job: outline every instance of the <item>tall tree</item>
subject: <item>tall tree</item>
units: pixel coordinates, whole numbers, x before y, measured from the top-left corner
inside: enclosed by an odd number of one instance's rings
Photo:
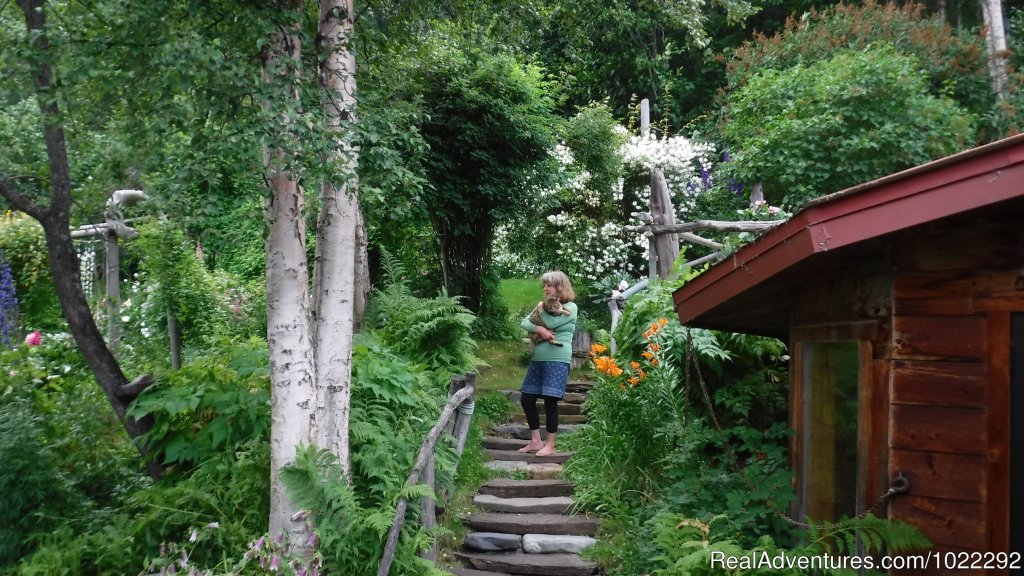
[[[489,263],[491,242],[496,225],[526,214],[534,198],[554,174],[551,152],[555,142],[552,87],[542,80],[539,68],[523,64],[507,54],[490,54],[478,49],[459,46],[457,41],[437,41],[421,65],[421,93],[426,113],[419,130],[431,148],[424,161],[430,189],[424,192],[425,207],[431,218],[440,247],[445,286],[449,294],[464,296],[466,307],[479,312],[483,294],[482,278]]]
[[[126,415],[127,407],[141,389],[131,385],[95,323],[83,290],[79,265],[70,232],[72,199],[68,148],[63,124],[65,120],[59,105],[60,97],[52,63],[58,58],[49,39],[46,0],[19,0],[18,5],[23,14],[27,33],[25,38],[31,55],[28,60],[42,123],[47,157],[49,184],[48,203],[23,192],[15,178],[0,173],[0,193],[15,207],[39,221],[44,230],[53,281],[69,331],[130,438],[138,438],[148,430],[148,423],[134,420]],[[156,462],[150,461],[150,474],[159,477],[159,468]],[[139,443],[139,449],[145,455],[145,446]]]
[[[980,0],[983,22],[986,34],[986,41],[989,71],[991,77],[992,89],[998,100],[1005,100],[1009,92],[1009,81],[1007,51],[1007,45],[1001,0]]]
[[[293,461],[298,447],[311,441],[311,431],[316,412],[315,399],[316,370],[314,341],[310,336],[312,330],[306,250],[305,200],[296,158],[299,141],[297,120],[300,107],[299,92],[301,53],[301,0],[288,0],[282,8],[281,17],[264,46],[263,77],[268,88],[264,103],[269,115],[278,121],[274,138],[264,144],[264,162],[270,193],[267,206],[269,233],[267,240],[267,277],[266,282],[269,354],[272,392],[270,529],[272,534],[301,532],[302,523],[292,519],[294,508],[280,480],[282,469]]]
[[[304,84],[312,80],[302,76],[302,39],[303,1],[289,0],[283,5],[279,19],[264,48],[263,77],[268,91],[263,103],[272,120],[273,137],[264,143],[265,170],[270,189],[267,213],[270,226],[267,247],[268,346],[270,355],[272,395],[270,532],[288,534],[293,541],[304,527],[280,480],[283,468],[293,462],[301,445],[315,444],[337,455],[346,476],[350,468],[348,440],[352,341],[355,313],[357,249],[360,219],[355,171],[358,154],[350,139],[355,118],[355,58],[347,47],[353,31],[353,3],[349,0],[321,0],[317,28],[317,56],[323,101],[322,130],[326,137],[322,150],[324,169],[319,196],[312,288],[306,254],[305,194],[300,182],[306,171],[300,156],[307,139],[303,126],[318,116],[305,114],[300,96]]]

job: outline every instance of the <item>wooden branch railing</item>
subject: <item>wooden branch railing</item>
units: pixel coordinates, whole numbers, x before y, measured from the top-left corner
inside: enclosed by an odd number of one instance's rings
[[[449,399],[443,409],[437,422],[424,439],[413,467],[404,486],[414,486],[419,483],[421,474],[432,484],[434,480],[434,447],[441,434],[446,431],[454,433],[456,451],[460,456],[464,447],[473,410],[476,374],[471,373],[464,376],[453,376]],[[397,548],[398,539],[403,526],[408,505],[408,499],[402,496],[397,505],[393,522],[387,538],[384,551],[378,567],[377,576],[388,576]],[[429,529],[437,524],[433,506],[433,499],[423,498],[430,501],[429,512],[424,512],[423,526]],[[432,524],[427,526],[427,519]],[[436,550],[432,554],[436,558]]]

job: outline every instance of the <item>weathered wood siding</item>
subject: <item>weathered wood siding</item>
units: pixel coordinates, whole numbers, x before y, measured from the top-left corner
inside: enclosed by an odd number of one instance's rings
[[[1008,478],[1006,471],[1008,436],[1000,431],[1008,428],[1009,413],[1003,408],[1008,402],[1008,373],[1000,358],[1009,354],[1009,332],[997,328],[1010,310],[1024,310],[1024,292],[1014,287],[1024,261],[1024,230],[1019,222],[1003,223],[978,219],[902,235],[893,248],[893,312],[891,341],[890,472],[903,471],[912,480],[911,494],[893,500],[889,516],[915,524],[924,531],[940,551],[1005,551],[1007,534]]]
[[[911,493],[894,498],[888,509],[889,515],[920,527],[940,551],[1006,551],[1008,545],[1009,451],[1009,313],[1024,310],[1024,226],[1020,220],[990,213],[987,218],[971,217],[890,237],[871,248],[865,245],[838,266],[806,280],[794,295],[791,342],[795,350],[801,342],[824,340],[855,340],[871,342],[871,358],[862,363],[862,374],[870,374],[868,390],[862,391],[862,402],[869,402],[871,415],[862,424],[862,448],[869,451],[863,489],[866,503],[883,492],[889,479],[901,472],[911,479]],[[794,409],[794,426],[800,426],[799,408]],[[793,402],[799,401],[799,386],[794,386]]]

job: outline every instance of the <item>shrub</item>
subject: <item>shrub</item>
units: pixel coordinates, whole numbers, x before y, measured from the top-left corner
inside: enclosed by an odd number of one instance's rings
[[[727,97],[729,121],[723,132],[735,152],[728,168],[737,180],[746,182],[763,181],[766,201],[800,206],[813,198],[864,182],[962,150],[973,142],[971,117],[948,98],[930,94],[916,58],[902,54],[890,45],[879,45],[860,51],[842,51],[828,59],[782,69],[765,69],[750,78],[746,84]]]
[[[63,317],[51,277],[47,248],[42,227],[28,215],[7,211],[0,218],[0,250],[4,253],[10,268],[19,302],[20,320],[23,326],[44,330],[60,328],[63,324]]]

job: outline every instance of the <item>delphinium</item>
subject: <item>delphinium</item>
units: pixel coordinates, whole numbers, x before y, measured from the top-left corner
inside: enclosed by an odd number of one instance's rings
[[[5,348],[12,347],[17,327],[18,301],[15,288],[13,276],[10,266],[3,252],[0,250],[0,346]]]

